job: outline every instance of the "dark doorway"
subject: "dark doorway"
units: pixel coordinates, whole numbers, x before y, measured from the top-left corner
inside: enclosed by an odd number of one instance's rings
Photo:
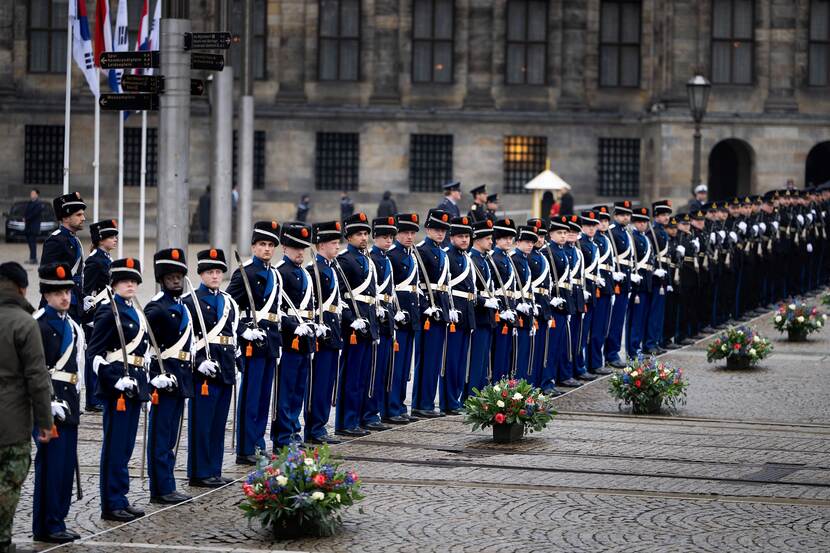
[[[814,146],[810,151],[807,157],[805,171],[805,182],[807,187],[814,187],[824,183],[830,181],[830,141],[825,141]]]
[[[717,143],[710,153],[708,167],[708,192],[710,201],[723,200],[739,195],[749,194],[751,190],[752,176],[754,157],[751,146],[743,140],[735,139],[728,139]]]

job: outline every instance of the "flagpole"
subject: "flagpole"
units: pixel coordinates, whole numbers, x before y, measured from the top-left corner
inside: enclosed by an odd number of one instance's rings
[[[141,145],[140,185],[139,225],[139,261],[143,267],[144,259],[145,233],[146,183],[146,167],[147,145],[147,112],[142,110]]]
[[[67,32],[67,45],[65,93],[65,116],[64,131],[63,174],[63,194],[69,194],[69,162],[70,148],[71,104],[71,82],[72,60],[73,17],[68,17]]]
[[[126,237],[126,227],[124,223],[123,213],[124,207],[124,112],[119,110],[118,145],[118,224],[120,227],[120,235],[118,243],[118,257],[123,259],[123,244]]]
[[[93,217],[94,221],[98,221],[99,207],[100,166],[100,106],[98,100],[95,98],[94,123],[94,156],[93,165],[94,169],[93,212]]]

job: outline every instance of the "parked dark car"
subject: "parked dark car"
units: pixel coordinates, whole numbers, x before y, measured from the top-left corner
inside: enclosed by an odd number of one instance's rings
[[[9,212],[3,214],[6,218],[5,227],[5,238],[6,242],[11,242],[16,240],[25,241],[24,226],[24,222],[23,217],[28,201],[20,201],[13,204]],[[38,238],[42,239],[46,237],[59,227],[58,226],[52,204],[42,201],[43,209],[41,217],[40,230]]]

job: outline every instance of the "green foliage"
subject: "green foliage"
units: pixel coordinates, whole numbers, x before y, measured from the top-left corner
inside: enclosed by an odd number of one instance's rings
[[[769,339],[763,338],[756,330],[744,325],[732,327],[720,333],[709,345],[707,349],[707,358],[708,362],[731,357],[747,357],[750,363],[753,364],[769,355],[773,348]]]
[[[531,432],[540,431],[548,424],[556,413],[552,406],[551,399],[543,395],[539,389],[535,388],[524,380],[505,379],[499,382],[486,386],[483,390],[473,389],[473,395],[468,398],[465,403],[465,422],[472,425],[473,430],[483,429],[498,424],[509,424],[518,423],[524,425],[525,429]]]
[[[665,405],[676,411],[678,404],[685,404],[687,383],[683,378],[682,369],[676,368],[667,362],[657,361],[655,357],[642,357],[631,362],[627,367],[616,371],[610,378],[610,393],[622,404],[631,405],[634,413],[647,413],[659,411],[660,406]]]

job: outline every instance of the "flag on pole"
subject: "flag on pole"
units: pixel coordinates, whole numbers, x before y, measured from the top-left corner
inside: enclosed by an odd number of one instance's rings
[[[157,0],[155,6],[154,14],[147,33],[146,39],[142,44],[140,50],[159,50],[159,29],[161,13],[161,4],[162,0]],[[150,69],[145,70],[146,74],[151,75],[155,72],[151,67]],[[145,8],[148,7],[147,2],[145,2]]]
[[[100,67],[100,58],[102,53],[113,51],[112,34],[108,0],[96,0],[95,26],[94,39],[94,59],[96,67]],[[108,70],[102,70],[107,76],[109,85],[111,90],[116,93],[120,93],[120,87],[117,72],[113,69]]]
[[[73,28],[73,56],[76,63],[84,74],[92,92],[97,99],[99,95],[99,80],[97,71],[95,67],[95,59],[87,15],[85,0],[70,0],[68,4],[69,8],[68,16]]]
[[[143,0],[143,6],[140,15],[135,49],[136,51],[143,50],[149,50],[149,21],[148,17],[149,11],[149,0]],[[133,69],[134,74],[138,74],[143,70],[137,69]]]

